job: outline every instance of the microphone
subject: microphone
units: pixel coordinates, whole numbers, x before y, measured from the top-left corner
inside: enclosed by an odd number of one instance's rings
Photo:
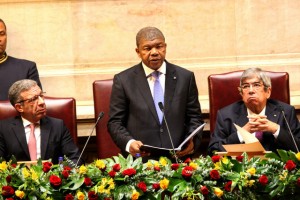
[[[281,105],[278,105],[279,108],[283,115],[284,120],[288,128],[288,131],[290,135],[292,138],[294,144],[296,148],[298,154],[299,150],[297,144],[296,144],[294,136],[292,132],[289,124],[285,116],[285,113]]]
[[[159,102],[158,105],[163,114],[163,119],[165,123],[167,130],[171,143],[174,155],[176,162],[177,164],[178,162],[178,160],[175,150],[173,143],[173,142],[169,129],[168,124],[165,117],[164,112],[164,107],[162,102]]]
[[[75,167],[76,168],[79,162],[86,147],[93,132],[97,125],[100,120],[104,116],[104,112],[102,111],[101,111],[98,116],[95,124],[92,130],[89,135],[85,144],[77,161]]]

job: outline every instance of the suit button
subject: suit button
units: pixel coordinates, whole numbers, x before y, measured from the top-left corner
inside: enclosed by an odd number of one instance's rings
[[[160,133],[163,134],[163,128],[160,128]]]

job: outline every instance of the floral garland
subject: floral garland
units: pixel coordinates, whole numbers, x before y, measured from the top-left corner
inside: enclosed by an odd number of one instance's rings
[[[278,154],[272,153],[265,154],[267,159],[253,158],[249,159],[246,153],[235,158],[223,157],[216,155],[187,160],[181,163],[172,163],[169,159],[162,157],[157,161],[153,159],[144,164],[141,158],[135,159],[129,155],[126,159],[121,155],[106,159],[96,160],[92,163],[75,168],[70,168],[67,157],[62,165],[54,165],[49,161],[43,163],[40,159],[37,164],[28,167],[24,164],[18,164],[12,161],[0,161],[0,199],[10,200],[17,199],[78,200],[98,200],[146,199],[212,199],[300,199],[300,153],[295,153],[290,151],[278,150]]]

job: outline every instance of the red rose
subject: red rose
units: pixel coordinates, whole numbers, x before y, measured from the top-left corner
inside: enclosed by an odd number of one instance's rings
[[[183,178],[188,179],[190,179],[193,174],[193,168],[191,166],[187,166],[182,169],[182,174]]]
[[[266,175],[262,175],[261,177],[260,175],[259,182],[260,184],[264,186],[267,185],[268,181],[268,177]]]
[[[236,159],[237,160],[240,162],[242,162],[244,157],[245,156],[239,155],[241,156],[237,156]]]
[[[67,170],[63,170],[62,173],[63,178],[67,179],[69,176],[69,171]]]
[[[125,169],[122,173],[123,176],[127,176],[126,175],[131,177],[136,174],[136,170],[132,168],[127,168],[129,169]]]
[[[173,170],[177,170],[178,169],[180,165],[177,163],[173,163],[171,166],[172,171]]]
[[[144,192],[148,191],[147,190],[147,187],[145,183],[143,182],[139,182],[137,185],[137,187],[143,191]]]
[[[12,178],[11,175],[8,175],[6,178],[7,183],[10,183]]]
[[[10,165],[14,168],[18,167],[17,166],[17,163],[13,163]]]
[[[2,189],[2,195],[5,197],[12,197],[10,196],[14,195],[15,191],[14,190],[11,186],[3,186]]]
[[[211,179],[216,180],[220,179],[220,175],[218,171],[216,170],[211,170],[210,175]]]
[[[4,200],[15,200],[12,198],[7,198]]]
[[[89,177],[85,177],[84,182],[86,186],[91,186],[92,184],[92,182],[90,178]]]
[[[114,178],[116,174],[116,172],[112,170],[113,171],[111,171],[108,173],[111,178]]]
[[[159,172],[160,171],[160,167],[156,166],[155,165],[154,170]]]
[[[208,195],[209,193],[209,191],[207,187],[206,186],[202,186],[200,189],[201,193],[204,195]]]
[[[296,165],[292,160],[288,160],[286,163],[284,168],[288,170],[289,171],[291,171],[295,169],[296,167]]]
[[[112,169],[113,167],[113,171],[118,172],[119,172],[121,168],[120,164],[117,164],[113,165]]]
[[[158,191],[160,188],[160,184],[158,183],[154,183],[153,182],[152,187],[155,191]]]
[[[55,188],[60,187],[62,183],[62,182],[61,178],[55,175],[51,175],[49,179],[51,185]]]
[[[88,199],[91,200],[97,200],[98,198],[97,193],[96,195],[95,191],[89,191],[88,194]]]
[[[74,200],[74,198],[72,194],[68,194],[65,196],[65,200]]]
[[[229,181],[225,184],[224,189],[229,192],[231,191],[231,189],[232,181]]]
[[[43,165],[43,170],[45,173],[49,172],[52,166],[52,163],[50,162],[44,162]]]
[[[213,162],[215,162],[213,163],[219,162],[219,161],[221,157],[222,156],[215,155],[211,157]]]
[[[300,186],[300,178],[298,178],[296,183],[299,188]]]
[[[192,160],[189,158],[188,158],[183,162],[187,164],[191,162]]]
[[[68,166],[64,166],[64,168],[63,169],[67,171],[71,171],[72,169],[72,168]]]

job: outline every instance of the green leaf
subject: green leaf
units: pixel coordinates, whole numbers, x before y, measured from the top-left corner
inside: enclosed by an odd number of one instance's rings
[[[281,161],[285,162],[290,159],[289,158],[287,151],[278,149],[277,151],[281,159]]]

